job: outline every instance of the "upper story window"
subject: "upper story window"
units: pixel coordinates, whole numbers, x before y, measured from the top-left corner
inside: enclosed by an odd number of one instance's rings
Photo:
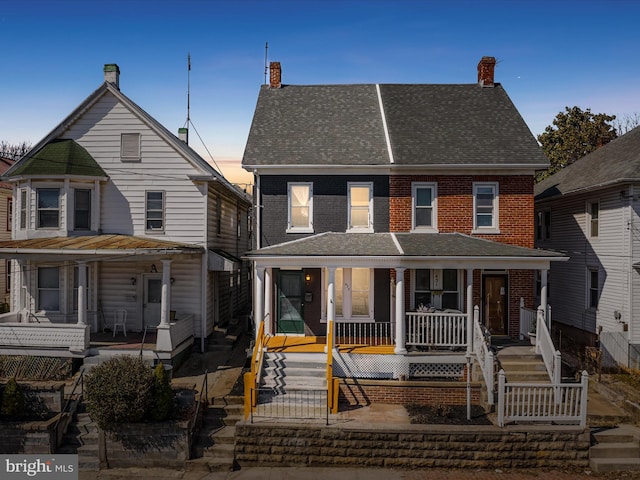
[[[164,192],[160,191],[146,191],[146,203],[145,216],[146,230],[151,231],[164,231]]]
[[[437,221],[436,202],[437,192],[435,183],[412,183],[412,203],[413,207],[412,224],[414,230],[431,230],[435,231],[437,227]]]
[[[59,228],[60,224],[60,189],[54,188],[42,188],[37,190],[37,228]]]
[[[20,201],[19,228],[22,230],[26,229],[27,219],[27,190],[23,188],[24,189],[20,189]]]
[[[10,196],[7,200],[7,226],[6,224],[7,231],[11,231],[12,230],[13,218],[13,200]]]
[[[473,188],[474,218],[474,233],[499,233],[498,216],[498,184],[494,182],[490,183],[474,183]]]
[[[37,308],[39,310],[52,311],[60,311],[60,294],[59,267],[38,267],[37,274],[38,303]]]
[[[360,231],[373,232],[373,224],[372,220],[373,216],[373,183],[348,183],[348,229],[352,231]]]
[[[548,210],[538,211],[536,217],[536,240],[546,240],[550,239],[551,235],[551,212]]]
[[[599,235],[599,214],[600,206],[599,202],[595,201],[596,202],[589,202],[587,206],[587,219],[588,223],[587,226],[588,236],[592,238],[597,238]]]
[[[288,223],[287,232],[305,232],[309,233],[313,232],[313,188],[312,183],[288,183]]]
[[[121,160],[126,161],[136,161],[140,160],[140,133],[121,133]]]
[[[91,230],[91,189],[74,189],[74,230]]]
[[[597,268],[588,268],[587,271],[588,292],[587,293],[587,308],[595,309],[598,307],[599,293],[599,276]]]

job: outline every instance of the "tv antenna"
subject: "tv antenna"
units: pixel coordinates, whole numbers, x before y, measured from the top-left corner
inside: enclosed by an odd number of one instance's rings
[[[267,57],[268,51],[268,42],[265,42],[265,51],[264,70],[264,82],[265,86],[267,84],[268,64],[268,55]]]
[[[190,122],[190,74],[191,68],[190,51],[188,54],[188,79],[187,100],[187,118],[185,124],[188,129]]]

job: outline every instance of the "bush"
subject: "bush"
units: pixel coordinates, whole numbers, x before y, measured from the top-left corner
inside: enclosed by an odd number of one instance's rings
[[[93,368],[85,379],[85,395],[87,410],[92,418],[102,430],[113,430],[116,425],[124,423],[139,422],[144,420],[151,405],[152,399],[154,380],[151,369],[138,357],[124,355],[115,357]]]
[[[0,414],[13,419],[21,419],[25,415],[26,409],[26,400],[25,395],[21,387],[16,381],[15,376],[9,380],[4,389],[0,406]]]
[[[174,395],[170,385],[169,379],[165,370],[163,363],[159,362],[156,366],[153,373],[154,380],[153,393],[153,404],[150,411],[151,418],[156,421],[163,421],[170,417],[173,409]]]

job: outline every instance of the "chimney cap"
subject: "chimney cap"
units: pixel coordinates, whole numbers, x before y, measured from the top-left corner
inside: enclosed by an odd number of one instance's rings
[[[120,70],[118,64],[105,64],[103,69],[105,82],[109,82],[115,85],[116,88],[119,89],[119,80]]]

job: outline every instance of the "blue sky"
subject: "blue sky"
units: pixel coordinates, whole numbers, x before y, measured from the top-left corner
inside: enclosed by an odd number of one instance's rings
[[[566,105],[621,116],[640,112],[640,2],[632,0],[531,1],[523,0],[434,1],[426,0],[237,0],[231,1],[179,0],[0,0],[0,50],[5,67],[0,77],[0,141],[37,143],[102,83],[104,63],[119,64],[121,91],[173,132],[185,124],[187,112],[187,55],[191,53],[191,120],[206,148],[191,128],[190,144],[207,159],[210,152],[223,173],[233,180],[244,149],[260,85],[264,82],[265,45],[268,41],[268,61],[281,61],[284,84],[394,83],[475,83],[477,62],[485,55],[497,57],[496,80],[503,85],[535,136],[541,132]]]

